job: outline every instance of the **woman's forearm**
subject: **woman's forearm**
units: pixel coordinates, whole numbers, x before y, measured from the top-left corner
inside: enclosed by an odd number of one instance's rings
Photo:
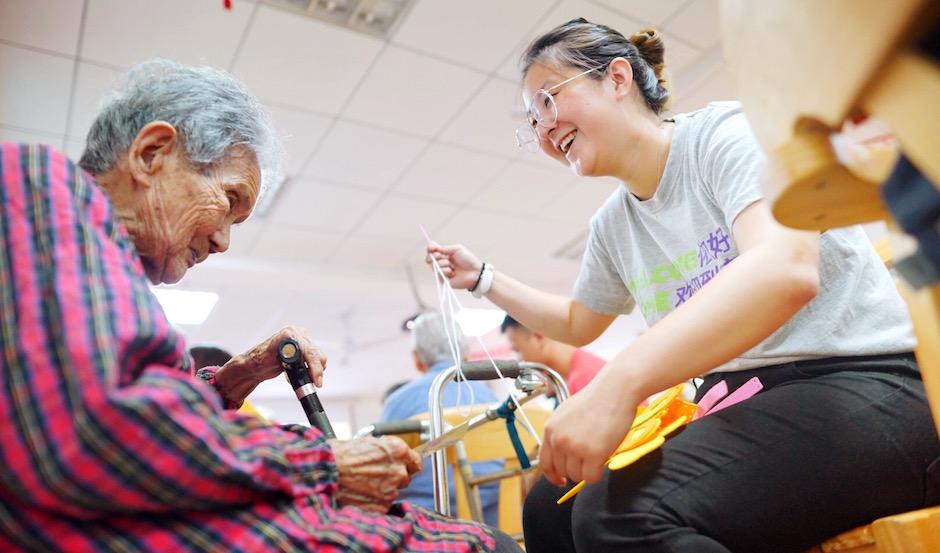
[[[556,340],[579,346],[589,343],[602,333],[615,317],[593,313],[568,296],[550,293],[535,289],[501,272],[496,272],[492,286],[486,295],[487,299],[503,309],[525,326]]]
[[[645,397],[693,377],[699,376],[735,358],[758,344],[772,334],[815,297],[818,287],[818,265],[811,261],[787,259],[772,247],[761,247],[742,254],[695,295],[640,336],[610,361],[602,373],[633,392],[636,397]]]

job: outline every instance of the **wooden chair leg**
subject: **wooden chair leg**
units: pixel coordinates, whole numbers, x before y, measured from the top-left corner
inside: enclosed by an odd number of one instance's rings
[[[940,285],[913,290],[903,284],[899,289],[909,310],[918,342],[915,352],[927,394],[935,424],[940,430],[940,401],[935,400],[940,397],[940,338]]]

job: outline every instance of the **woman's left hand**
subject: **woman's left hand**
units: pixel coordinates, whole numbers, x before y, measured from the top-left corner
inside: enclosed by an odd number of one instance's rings
[[[326,369],[327,358],[311,340],[306,330],[292,326],[286,326],[260,344],[245,353],[236,356],[217,371],[215,379],[227,399],[239,405],[260,382],[280,375],[282,371],[278,356],[278,346],[285,339],[294,338],[300,346],[304,360],[310,369],[311,379],[317,387],[322,387],[323,373]]]
[[[560,486],[564,485],[566,476],[573,482],[584,480],[591,484],[600,479],[610,455],[629,432],[639,401],[630,397],[623,387],[606,381],[602,372],[588,386],[562,403],[551,416],[546,424],[542,447],[539,454],[539,465],[549,481]]]

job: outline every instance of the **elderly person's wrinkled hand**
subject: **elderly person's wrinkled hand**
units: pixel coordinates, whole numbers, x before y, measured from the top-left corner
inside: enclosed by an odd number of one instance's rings
[[[395,437],[366,437],[348,441],[331,441],[330,444],[333,451],[339,475],[336,499],[340,506],[355,506],[368,511],[386,513],[392,503],[398,497],[398,490],[408,485],[412,475],[422,468],[422,459],[400,439]]]
[[[317,387],[322,387],[323,375],[327,365],[327,357],[310,339],[307,331],[298,327],[286,326],[260,344],[245,353],[235,356],[216,373],[216,381],[229,401],[240,404],[244,399],[260,382],[280,375],[282,371],[278,356],[278,346],[284,339],[294,338],[301,347],[303,358],[310,370],[311,379]]]

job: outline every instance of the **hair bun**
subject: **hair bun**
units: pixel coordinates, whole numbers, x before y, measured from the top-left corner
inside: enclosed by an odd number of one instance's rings
[[[639,32],[635,33],[629,38],[630,42],[636,46],[641,56],[655,69],[658,77],[664,65],[664,54],[665,50],[663,38],[661,33],[655,29],[651,28],[646,28]]]

